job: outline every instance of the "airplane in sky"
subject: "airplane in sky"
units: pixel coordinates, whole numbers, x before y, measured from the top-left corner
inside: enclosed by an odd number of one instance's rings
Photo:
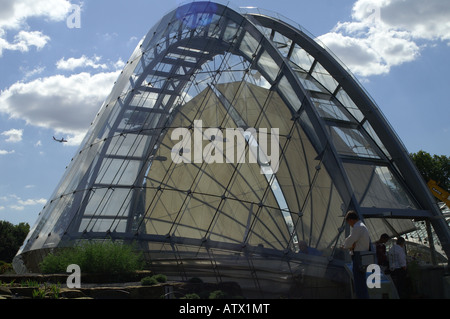
[[[56,139],[53,135],[53,140],[54,140],[61,143],[66,142],[67,142],[67,140],[63,138],[59,139]]]

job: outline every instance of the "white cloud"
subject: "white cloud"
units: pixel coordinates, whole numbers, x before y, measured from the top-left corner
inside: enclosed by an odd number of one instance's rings
[[[7,42],[5,39],[0,38],[0,56],[2,55],[2,51],[5,50],[28,52],[33,45],[37,50],[41,49],[50,41],[50,37],[45,35],[39,31],[25,31],[21,30],[14,38],[14,42],[12,43]]]
[[[118,61],[114,63],[114,68],[117,70],[122,69],[125,65],[125,63],[120,57]]]
[[[28,199],[24,200],[22,199],[18,196],[14,194],[8,194],[10,195],[0,197],[0,200],[4,201],[9,209],[14,210],[20,211],[24,210],[26,206],[46,205],[47,201],[47,200],[43,198],[35,199]],[[6,207],[4,206],[0,206],[4,208]]]
[[[6,155],[15,153],[15,152],[13,149],[12,151],[0,150],[0,155]]]
[[[14,129],[10,129],[12,130],[5,131],[0,134],[7,137],[6,142],[14,143],[19,142],[22,140],[23,130]]]
[[[34,17],[43,17],[53,21],[62,21],[70,11],[71,5],[70,1],[66,0],[2,0],[1,3],[2,10],[0,12],[0,29],[19,29],[25,22],[27,18]]]
[[[12,50],[26,52],[33,46],[37,49],[41,49],[50,41],[50,37],[39,31],[29,31],[25,21],[29,18],[38,17],[54,21],[62,21],[70,11],[71,5],[70,1],[66,0],[1,0],[0,3],[1,8],[0,13],[0,58],[4,50]],[[14,36],[14,40],[11,44],[6,38],[6,33],[12,30],[16,31],[21,30]]]
[[[39,66],[32,70],[30,70],[27,68],[23,67],[19,67],[20,71],[24,73],[24,81],[37,75],[41,74],[45,69],[45,67]]]
[[[19,205],[24,206],[44,205],[45,205],[47,201],[47,200],[42,198],[40,199],[31,199],[23,200],[19,199],[18,202]]]
[[[18,48],[18,50],[23,51],[21,52],[26,52],[30,46],[35,46],[38,50],[43,48],[47,43],[50,39],[51,38],[43,34],[39,31],[30,31],[30,32],[21,30],[15,37],[15,42],[14,46]]]
[[[372,75],[387,74],[392,67],[413,61],[419,57],[422,48],[417,41],[422,40],[432,41],[441,40],[450,40],[450,2],[438,0],[423,1],[419,0],[357,0],[353,6],[352,21],[338,23],[332,31],[318,38],[347,65],[353,73],[366,77]]]
[[[367,39],[360,39],[342,34],[337,32],[331,32],[324,35],[319,38],[352,72],[358,75],[365,76],[384,74],[389,72],[389,68],[383,61],[383,59],[377,51],[370,46],[370,41]]]
[[[419,0],[394,0],[388,1],[384,0],[380,9],[380,17],[383,23],[393,28],[401,29],[410,33],[414,38],[432,40],[450,40],[450,1],[440,0],[429,0],[425,1]],[[372,0],[373,4],[378,1]],[[371,2],[366,0],[364,1]]]
[[[96,63],[101,60],[101,57],[94,56],[94,58],[89,58],[84,55],[82,57],[78,58],[71,58],[67,59],[67,60],[63,58],[59,60],[56,64],[57,68],[59,69],[66,70],[70,70],[72,71],[77,68],[83,68],[90,67],[96,69],[100,68],[102,69],[106,69],[108,68],[106,64],[102,64]]]
[[[85,72],[68,76],[58,75],[38,79],[25,83],[19,81],[0,93],[0,112],[8,114],[12,118],[23,119],[29,124],[36,126],[53,129],[58,134],[70,134],[73,138],[67,144],[80,142],[103,102],[109,94],[120,71],[101,73],[92,75]]]

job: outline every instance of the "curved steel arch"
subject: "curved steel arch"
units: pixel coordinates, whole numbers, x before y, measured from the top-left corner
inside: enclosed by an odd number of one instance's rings
[[[405,147],[374,101],[345,67],[323,46],[319,44],[302,31],[283,21],[262,14],[251,14],[261,25],[282,34],[298,44],[321,64],[338,83],[337,87],[335,92],[330,92],[334,96],[339,89],[343,89],[350,97],[358,107],[364,117],[360,124],[366,121],[371,125],[387,150],[388,154],[381,152],[384,156],[383,160],[397,175],[403,181],[403,185],[408,189],[421,206],[423,210],[412,210],[407,212],[389,211],[389,217],[426,219],[430,221],[437,233],[447,257],[450,257],[450,234],[448,226],[439,208],[436,204],[420,174],[413,164]],[[361,208],[354,204],[361,216],[369,218],[373,217],[386,216],[384,213],[373,209],[369,210]]]

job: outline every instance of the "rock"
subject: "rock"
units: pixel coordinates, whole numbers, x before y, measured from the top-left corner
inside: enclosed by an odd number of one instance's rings
[[[8,287],[0,286],[0,295],[11,295],[11,291]]]
[[[90,292],[89,297],[91,297],[95,299],[129,299],[130,295],[131,294],[127,291],[122,289],[116,289],[105,288],[101,289],[90,289]]]
[[[81,291],[82,290],[64,288],[60,290],[60,296],[63,298],[73,299],[77,299],[86,297],[86,294]]]
[[[12,294],[21,297],[32,297],[33,293],[34,290],[39,289],[36,287],[11,287],[10,289]]]

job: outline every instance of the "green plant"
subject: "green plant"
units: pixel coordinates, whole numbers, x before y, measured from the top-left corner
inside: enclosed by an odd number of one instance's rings
[[[156,279],[157,282],[161,283],[165,283],[167,280],[167,276],[162,274],[158,274],[153,276],[152,277]]]
[[[44,299],[46,295],[46,291],[45,288],[41,287],[38,288],[33,290],[32,293],[32,298],[35,299]]]
[[[142,268],[142,260],[141,255],[136,253],[130,245],[125,245],[108,242],[98,243],[86,243],[82,245],[71,248],[64,249],[56,253],[47,255],[40,264],[40,268],[43,273],[66,273],[67,266],[71,264],[77,264],[84,273],[120,274],[133,272]]]
[[[141,284],[145,286],[154,285],[160,283],[165,283],[167,280],[167,276],[166,276],[162,274],[158,274],[156,275],[148,276],[141,279]]]
[[[209,296],[209,299],[227,299],[227,295],[224,291],[220,290],[216,290],[216,291],[211,292]]]
[[[28,280],[24,281],[23,280],[20,284],[21,287],[39,287],[39,283],[37,281],[28,279]]]
[[[13,269],[12,265],[10,263],[6,263],[6,262],[0,260],[0,274],[4,274],[8,272],[11,272]]]
[[[82,256],[78,255],[79,251],[77,248],[69,248],[56,253],[51,253],[46,256],[40,264],[40,268],[43,273],[66,273],[67,266],[71,264],[78,264]]]
[[[52,284],[47,290],[49,291],[48,294],[51,299],[59,299],[60,293],[60,284],[56,285],[57,284]]]
[[[157,284],[158,284],[158,282],[154,276],[148,276],[141,279],[141,284],[144,286],[151,286]]]
[[[59,299],[60,295],[60,284],[55,284],[47,285],[49,284],[45,284],[42,286],[38,286],[36,290],[35,288],[32,292],[32,298],[35,299]]]
[[[0,281],[0,286],[5,287],[13,287],[15,284],[15,279],[12,280],[8,282],[6,282]]]

